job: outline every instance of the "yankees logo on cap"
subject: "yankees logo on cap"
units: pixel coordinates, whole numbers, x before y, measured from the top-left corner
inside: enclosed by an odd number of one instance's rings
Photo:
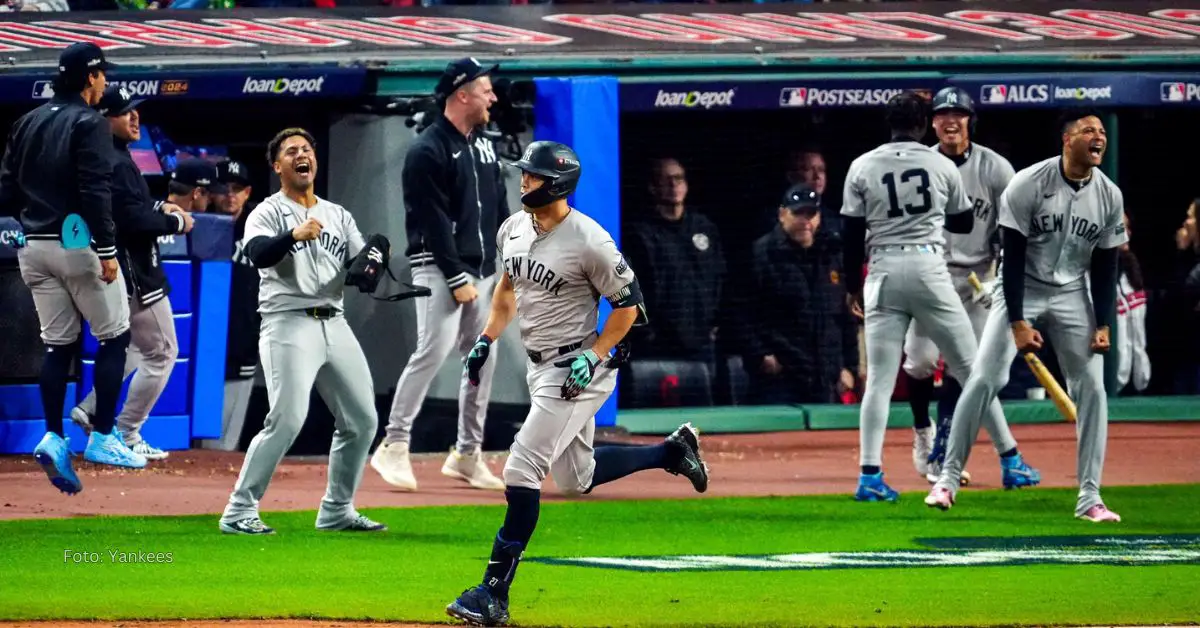
[[[493,72],[499,68],[498,64],[486,67],[473,57],[467,57],[454,61],[447,65],[435,88],[435,95],[441,98],[445,98],[464,85]]]

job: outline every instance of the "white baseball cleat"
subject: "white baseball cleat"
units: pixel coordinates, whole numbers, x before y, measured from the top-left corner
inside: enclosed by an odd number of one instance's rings
[[[924,500],[926,505],[930,507],[935,507],[945,511],[950,509],[954,503],[954,497],[948,489],[941,487],[934,487],[928,496]]]
[[[76,406],[69,412],[69,418],[83,430],[85,434],[90,434],[92,430],[91,417],[81,406]]]
[[[148,460],[162,460],[169,457],[169,452],[160,449],[150,444],[146,440],[141,440],[130,447],[134,452],[142,455]]]
[[[468,454],[459,454],[456,449],[452,449],[441,470],[443,475],[468,482],[471,487],[483,490],[505,490],[504,481],[495,476],[487,466],[482,453],[478,450]]]
[[[1078,518],[1095,523],[1112,522],[1120,522],[1121,518],[1118,514],[1110,510],[1103,504],[1098,504],[1088,509],[1084,514],[1078,516]]]
[[[919,475],[927,477],[931,472],[928,460],[932,452],[936,432],[935,427],[931,426],[924,428],[914,428],[914,438],[912,456],[914,467]]]
[[[409,453],[409,444],[404,442],[392,443],[382,442],[376,450],[370,461],[371,467],[376,470],[387,483],[397,488],[408,491],[416,491],[418,487],[412,468]]]

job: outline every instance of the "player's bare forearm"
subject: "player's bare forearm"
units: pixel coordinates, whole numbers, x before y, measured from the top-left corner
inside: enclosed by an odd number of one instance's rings
[[[493,340],[497,339],[514,317],[516,313],[516,307],[515,292],[508,274],[504,272],[493,293],[491,308],[487,322],[482,333]]]
[[[608,355],[611,351],[628,333],[638,318],[638,305],[614,309],[608,318],[600,335],[592,347],[596,355],[603,357]]]

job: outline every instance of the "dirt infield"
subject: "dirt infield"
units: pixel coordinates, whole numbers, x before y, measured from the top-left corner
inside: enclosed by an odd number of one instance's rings
[[[85,488],[81,494],[69,498],[53,489],[30,456],[0,456],[0,519],[119,515],[217,514],[223,509],[240,467],[243,454],[195,450],[172,453],[170,458],[139,471],[114,470],[80,462],[77,467]],[[711,487],[704,497],[853,493],[857,473],[858,431],[830,431],[704,436],[702,445],[711,470]],[[1130,485],[1200,482],[1200,423],[1124,423],[1111,425],[1104,485]],[[441,455],[421,455],[413,463],[422,490],[411,494],[387,486],[372,469],[367,469],[355,504],[361,508],[464,504],[503,504],[503,493],[474,490],[440,475]],[[1044,487],[1075,487],[1075,426],[1063,424],[1014,427],[1026,459],[1042,471]],[[325,459],[286,460],[277,473],[261,505],[264,511],[317,509],[326,483]],[[582,499],[640,499],[697,497],[685,481],[648,471],[604,488]],[[890,430],[884,455],[888,482],[899,490],[927,490],[929,485],[914,472],[911,460],[911,430]],[[969,466],[976,488],[1000,488],[996,454],[984,436]],[[658,442],[658,438],[632,437],[627,442]],[[499,474],[502,455],[492,459],[492,468]],[[559,500],[551,484],[544,499]]]

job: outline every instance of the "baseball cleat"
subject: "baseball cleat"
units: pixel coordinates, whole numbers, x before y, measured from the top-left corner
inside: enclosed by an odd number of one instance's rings
[[[877,474],[871,475],[860,474],[859,483],[854,496],[855,500],[866,502],[878,502],[882,501],[891,502],[896,502],[900,494],[883,482],[883,472]]]
[[[448,477],[465,481],[474,489],[504,491],[505,483],[493,474],[487,465],[482,453],[478,450],[468,454],[460,454],[456,449],[452,449],[441,470],[442,474]]]
[[[85,434],[90,434],[93,429],[91,422],[91,415],[86,412],[81,406],[76,406],[70,411],[69,418],[81,428]]]
[[[502,600],[484,585],[480,584],[463,592],[457,599],[446,607],[446,611],[449,616],[466,622],[471,625],[482,626],[503,626],[509,621],[508,605],[507,600]]]
[[[948,489],[941,487],[934,487],[930,493],[924,500],[926,505],[930,507],[935,507],[945,511],[949,510],[955,502],[954,497]]]
[[[1118,514],[1110,510],[1103,504],[1098,504],[1088,509],[1084,514],[1078,516],[1078,518],[1095,523],[1110,522],[1120,522],[1121,518]]]
[[[1002,482],[1005,489],[1009,489],[1035,486],[1039,484],[1041,479],[1038,471],[1026,464],[1019,453],[1008,458],[1001,458],[1002,476]]]
[[[688,478],[697,492],[703,493],[707,490],[709,479],[707,466],[701,456],[698,431],[690,422],[682,425],[664,439],[669,448],[673,448],[679,453],[678,458],[668,464],[665,470],[674,475],[682,475]]]
[[[409,455],[409,444],[404,442],[390,443],[385,442],[379,445],[370,460],[370,466],[377,471],[388,484],[406,491],[416,491],[418,486],[413,472]]]
[[[940,465],[935,468],[931,464],[931,472],[925,476],[927,481],[931,484],[935,484],[940,479],[941,471]],[[968,486],[972,480],[970,472],[964,469],[961,473],[959,481],[960,487]]]
[[[337,527],[317,527],[321,530],[334,531],[369,532],[382,532],[388,529],[386,525],[382,523],[374,521],[361,514],[357,514],[354,518]]]
[[[61,491],[69,495],[73,495],[82,491],[82,484],[72,468],[69,444],[69,439],[65,439],[52,432],[48,432],[35,448],[33,454],[35,459],[45,472],[53,485]]]
[[[919,475],[928,476],[930,472],[929,458],[933,449],[936,432],[934,426],[930,426],[925,428],[914,428],[914,438],[912,456],[914,467]]]
[[[224,534],[251,535],[272,535],[276,533],[273,528],[267,527],[259,517],[248,517],[231,522],[220,521],[219,528]]]
[[[142,440],[131,446],[133,452],[141,455],[148,460],[162,460],[169,457],[169,453],[150,444],[146,440]]]
[[[130,468],[144,468],[147,463],[146,458],[140,454],[136,453],[127,446],[117,429],[113,428],[109,434],[102,434],[96,430],[92,432],[84,452],[84,459],[93,463]]]

